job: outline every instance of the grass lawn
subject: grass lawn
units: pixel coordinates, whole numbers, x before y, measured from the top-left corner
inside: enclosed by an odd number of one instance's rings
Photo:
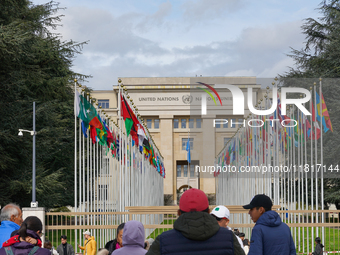
[[[295,244],[298,252],[299,253],[307,254],[307,239],[309,242],[309,252],[310,252],[314,251],[315,245],[315,243],[313,239],[312,241],[312,228],[304,228],[300,227],[300,242],[299,239],[299,229],[298,227],[294,230],[292,230],[294,243],[295,241],[295,236],[296,236],[296,243]],[[321,240],[321,242],[325,247],[324,246],[324,251],[340,251],[340,241],[339,228],[335,227],[333,228],[325,227],[325,239],[326,240]],[[319,227],[318,235],[316,233],[316,227],[313,228],[314,235],[313,236],[314,239],[318,236],[322,239],[322,229],[323,228]],[[302,252],[303,241],[305,246],[306,247],[304,253]],[[335,254],[340,254],[340,253],[332,253]],[[299,243],[300,245],[300,250],[299,247]],[[296,231],[296,235],[295,234],[295,231]]]
[[[159,235],[168,230],[170,230],[173,228],[158,228],[154,230],[147,238],[148,240],[148,238],[152,238],[154,239]],[[175,219],[169,219],[169,216],[167,219],[163,220],[164,221],[160,224],[163,225],[167,225],[171,224],[172,225],[175,221],[177,219],[173,218]]]

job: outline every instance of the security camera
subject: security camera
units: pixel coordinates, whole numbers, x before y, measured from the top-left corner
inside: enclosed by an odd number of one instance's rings
[[[19,131],[18,136],[23,136],[23,135],[22,131]]]

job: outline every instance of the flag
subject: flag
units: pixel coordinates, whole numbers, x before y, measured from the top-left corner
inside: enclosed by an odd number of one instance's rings
[[[88,126],[86,126],[86,123],[85,125],[84,121],[81,122],[82,132],[85,138],[89,137],[87,136],[87,132]]]
[[[313,124],[311,128],[312,130],[308,132],[307,130],[308,137],[310,137],[311,136],[314,141],[315,139],[315,132],[314,132],[316,128],[316,137],[317,135],[316,139],[318,140],[320,138],[321,134],[320,126],[319,125],[317,119],[317,114],[315,114],[315,110],[313,104],[313,102],[311,102],[312,114],[312,124]]]
[[[321,99],[320,101],[320,97],[316,91],[317,112],[318,110],[318,119],[320,122],[320,106],[322,103],[322,122],[324,129],[325,134],[328,130],[331,130],[333,133],[333,130],[331,122],[327,108],[327,107],[324,100],[323,94],[321,94]]]
[[[317,120],[321,122],[321,116],[320,109],[321,101],[319,96],[317,92],[315,92],[316,94],[316,116]],[[324,131],[325,133],[329,130],[326,125],[324,116],[322,116],[322,124],[324,128]]]
[[[128,105],[126,101],[125,102],[125,98],[121,95],[121,116],[124,118],[126,131],[128,137],[130,134],[130,132],[133,125],[133,121],[130,113],[128,109]]]
[[[107,147],[109,148],[111,147],[111,143],[113,143],[114,142],[114,138],[112,133],[113,131],[111,133],[111,131],[107,125],[105,121],[103,121],[103,124],[106,131],[106,139]]]
[[[136,145],[138,145],[138,134],[137,136],[138,129],[137,124],[138,126],[139,122],[133,111],[128,104],[125,99],[121,94],[121,116],[124,118],[126,130],[128,136],[131,134],[133,140],[135,141]]]
[[[80,95],[78,91],[76,90],[75,91],[74,107],[74,112],[75,116],[79,117],[78,116],[80,111]]]
[[[143,127],[141,124],[139,124],[137,125],[138,129],[137,131],[139,143],[139,150],[141,154],[143,152],[143,148],[144,140],[147,140]]]
[[[102,129],[102,125],[99,119],[98,120],[98,115],[96,110],[94,106],[89,102],[81,95],[79,97],[79,102],[77,97],[77,101],[79,104],[79,108],[75,109],[75,114],[79,114],[77,116],[81,119],[83,120],[87,127],[87,125],[90,125],[92,127]]]
[[[290,118],[286,115],[282,115],[281,112],[281,104],[279,96],[279,94],[277,95],[278,97],[278,105],[277,103],[278,107],[278,116],[280,120],[281,123],[283,120],[288,120],[287,124],[288,123],[290,122]]]
[[[191,159],[190,144],[190,139],[188,135],[188,138],[186,146],[187,156],[187,160],[189,164],[191,163]]]

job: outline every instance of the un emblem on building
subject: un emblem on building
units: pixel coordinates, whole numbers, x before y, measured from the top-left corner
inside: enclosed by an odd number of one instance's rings
[[[183,95],[182,98],[183,103],[188,104],[190,104],[192,102],[193,98],[191,95]]]

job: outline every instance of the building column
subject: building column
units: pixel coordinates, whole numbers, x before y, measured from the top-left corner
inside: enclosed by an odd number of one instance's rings
[[[176,171],[173,166],[173,159],[174,155],[173,150],[173,115],[166,115],[162,116],[159,116],[160,120],[160,130],[161,136],[160,138],[161,142],[159,147],[162,152],[164,159],[164,165],[166,173],[166,177],[164,180],[164,194],[173,194],[173,198],[174,204],[177,204],[177,184]]]
[[[207,170],[209,166],[214,166],[214,162],[216,154],[215,151],[215,129],[213,126],[213,121],[215,118],[215,116],[205,116],[202,120],[202,142],[204,146],[202,146],[202,159],[200,162],[200,166],[206,167]],[[207,172],[203,173],[201,171],[200,176],[200,189],[206,193],[211,194],[215,193],[215,179],[213,175]]]

